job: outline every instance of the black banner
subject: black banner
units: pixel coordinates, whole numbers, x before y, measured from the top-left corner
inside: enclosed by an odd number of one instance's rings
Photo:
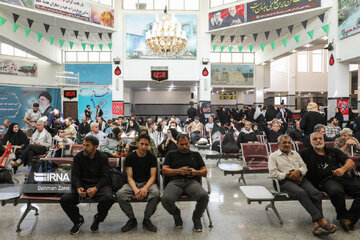
[[[294,13],[295,12],[302,11],[322,6],[321,5],[321,0],[258,0],[253,2],[247,3],[247,22],[249,22],[263,19],[281,15],[286,14]]]

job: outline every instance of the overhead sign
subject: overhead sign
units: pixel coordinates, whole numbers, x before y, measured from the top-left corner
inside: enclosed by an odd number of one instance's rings
[[[163,81],[168,80],[168,67],[166,66],[152,66],[151,69],[151,79],[159,83]]]
[[[72,99],[77,97],[77,90],[64,90],[64,97],[70,99]]]
[[[112,115],[118,115],[123,116],[124,114],[124,103],[122,102],[113,102],[112,105]]]
[[[245,8],[245,4],[242,4],[234,6],[228,8],[216,11],[209,13],[209,30],[219,29],[225,27],[237,25],[244,23],[246,19],[244,10]]]
[[[236,98],[236,96],[220,96],[220,100],[235,100]]]
[[[227,92],[221,92],[220,95],[220,100],[232,100],[236,99],[236,91],[229,91]]]

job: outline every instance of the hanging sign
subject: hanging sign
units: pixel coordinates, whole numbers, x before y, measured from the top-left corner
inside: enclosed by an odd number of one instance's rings
[[[329,61],[329,65],[332,66],[334,65],[335,61],[333,54],[331,54]]]
[[[113,102],[112,105],[112,114],[115,115],[122,115],[120,116],[124,115],[124,103],[122,102]]]
[[[168,80],[168,67],[166,66],[152,66],[151,69],[151,79],[159,83],[163,81]]]
[[[64,90],[64,97],[70,99],[72,99],[77,97],[77,90]]]
[[[337,107],[341,110],[339,111],[343,114],[341,115],[349,115],[349,99],[337,99]]]

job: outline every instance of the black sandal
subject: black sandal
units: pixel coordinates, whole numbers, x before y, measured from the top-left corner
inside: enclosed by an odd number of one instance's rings
[[[326,225],[322,227],[324,229],[330,233],[331,234],[335,233],[338,229],[338,226],[334,224],[331,224],[327,223]]]
[[[328,236],[330,234],[329,231],[325,230],[323,227],[319,226],[315,227],[314,228],[312,231],[312,234],[315,236],[319,237]]]

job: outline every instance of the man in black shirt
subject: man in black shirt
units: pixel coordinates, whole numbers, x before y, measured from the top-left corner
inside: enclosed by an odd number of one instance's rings
[[[277,142],[277,138],[281,135],[286,133],[288,125],[286,122],[282,122],[276,118],[271,121],[267,123],[272,125],[270,130],[265,123],[263,124],[264,130],[266,134],[268,143],[269,142]]]
[[[187,109],[187,114],[190,119],[191,117],[191,120],[194,120],[195,115],[196,117],[196,111],[197,113],[195,106],[194,108],[194,103],[192,101],[188,104],[191,106]]]
[[[302,150],[300,154],[307,166],[308,171],[305,177],[316,187],[326,192],[329,196],[337,212],[337,218],[344,231],[352,230],[360,217],[360,182],[352,178],[348,171],[350,171],[355,165],[353,161],[349,158],[339,149],[325,147],[324,138],[323,133],[315,132],[310,135],[312,148]],[[352,196],[355,198],[351,207],[349,210],[346,209],[345,194]]]
[[[206,176],[207,174],[207,169],[201,156],[198,152],[190,151],[190,141],[188,136],[184,134],[180,134],[177,138],[177,150],[171,151],[166,155],[164,164],[162,168],[162,174],[166,177],[164,181],[169,181],[164,191],[162,198],[162,205],[174,218],[176,227],[181,228],[183,223],[179,209],[176,207],[175,202],[182,193],[186,193],[193,199],[197,201],[197,203],[192,218],[194,225],[193,231],[200,232],[202,231],[201,217],[207,206],[209,199],[208,193],[205,191],[200,183],[201,177]]]
[[[125,161],[126,172],[128,183],[123,186],[116,194],[120,207],[129,219],[125,225],[121,229],[122,232],[126,232],[136,227],[137,223],[130,201],[133,198],[140,200],[147,199],[148,202],[144,214],[143,226],[150,231],[156,232],[158,228],[151,223],[150,218],[154,213],[160,200],[160,196],[159,189],[156,183],[157,169],[157,160],[155,156],[150,153],[150,138],[148,134],[144,134],[139,136],[136,144],[137,146],[137,150],[128,155]]]
[[[71,220],[74,224],[69,233],[73,235],[79,233],[81,227],[84,223],[84,218],[79,213],[79,208],[75,205],[79,204],[81,198],[90,198],[97,202],[99,202],[97,207],[98,213],[94,216],[94,220],[90,228],[91,232],[97,232],[98,230],[99,223],[104,221],[110,208],[113,204],[112,189],[109,180],[109,166],[108,157],[103,153],[97,150],[99,143],[98,139],[93,136],[88,136],[84,138],[83,151],[79,152],[74,158],[71,177],[72,193],[65,193],[62,197],[60,201],[61,206]]]

